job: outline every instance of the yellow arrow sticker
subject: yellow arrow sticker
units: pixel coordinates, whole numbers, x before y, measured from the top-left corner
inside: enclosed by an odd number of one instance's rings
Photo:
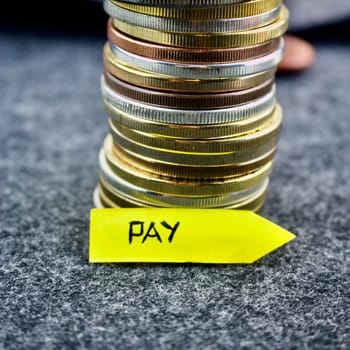
[[[252,263],[295,238],[293,234],[250,211],[214,209],[183,209],[124,208],[120,209],[95,209],[91,210],[90,235],[90,262],[95,263],[126,262],[212,263]]]

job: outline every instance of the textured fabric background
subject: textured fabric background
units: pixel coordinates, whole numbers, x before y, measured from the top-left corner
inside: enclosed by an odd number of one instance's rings
[[[285,112],[285,121],[266,206],[261,214],[297,234],[295,241],[250,266],[169,265],[163,264],[88,265],[89,211],[92,205],[92,192],[97,180],[97,155],[107,128],[107,120],[100,103],[99,80],[101,69],[101,53],[104,37],[71,37],[2,32],[0,36],[0,290],[0,349],[283,349],[349,349],[350,255],[349,233],[350,229],[350,136],[349,62],[350,48],[348,44],[318,44],[318,59],[315,66],[305,74],[278,77],[278,95]]]

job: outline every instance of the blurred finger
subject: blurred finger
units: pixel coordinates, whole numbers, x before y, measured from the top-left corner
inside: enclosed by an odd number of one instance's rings
[[[284,71],[290,72],[297,71],[301,71],[306,69],[312,66],[315,60],[316,55],[314,47],[310,44],[304,40],[294,36],[290,35],[285,35],[285,54],[283,59],[279,66],[279,70]]]

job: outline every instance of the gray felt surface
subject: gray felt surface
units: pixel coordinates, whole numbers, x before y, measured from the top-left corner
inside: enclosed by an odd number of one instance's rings
[[[349,291],[350,175],[350,86],[349,45],[318,45],[318,61],[312,70],[300,75],[278,78],[278,94],[285,111],[285,122],[266,205],[262,214],[298,235],[295,241],[250,266],[165,265],[88,265],[89,211],[92,205],[92,192],[97,180],[97,155],[107,128],[107,121],[100,102],[99,82],[103,39],[29,36],[2,33],[0,37],[0,111],[1,117],[0,140],[0,349],[278,349],[350,349]]]

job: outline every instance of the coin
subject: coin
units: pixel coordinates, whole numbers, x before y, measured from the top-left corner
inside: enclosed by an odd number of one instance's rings
[[[105,77],[107,85],[125,97],[149,104],[171,108],[186,109],[214,109],[228,107],[239,104],[245,103],[263,96],[273,89],[273,80],[269,80],[259,85],[252,88],[243,90],[226,92],[226,93],[205,94],[160,92],[135,86],[122,81],[118,79],[110,74],[105,74]]]
[[[131,53],[122,49],[115,45],[111,45],[107,44],[105,48],[106,54],[110,61],[114,62],[148,72],[158,74],[172,76],[168,79],[189,79],[193,80],[198,79],[222,79],[222,77],[235,78],[256,74],[274,69],[280,63],[282,59],[284,48],[283,41],[280,46],[270,54],[249,60],[230,63],[208,64],[184,64],[166,62],[148,58]]]
[[[224,195],[202,196],[195,197],[191,196],[178,196],[149,191],[143,188],[132,185],[114,174],[117,181],[115,184],[119,187],[113,187],[101,177],[99,183],[100,191],[113,202],[117,202],[120,197],[127,199],[131,201],[141,203],[145,205],[174,207],[190,207],[213,208],[228,206],[238,202],[243,201],[255,196],[264,188],[266,188],[268,180],[266,179],[257,185],[241,191],[229,193]]]
[[[126,0],[120,0],[120,2],[131,3],[141,5],[153,6],[162,7],[170,7],[191,8],[215,6],[230,5],[240,3],[248,0],[130,0],[124,1]]]
[[[93,195],[94,199],[94,203],[97,208],[104,208],[102,207],[111,208],[115,208],[124,207],[128,208],[143,207],[153,207],[148,203],[144,203],[133,200],[127,199],[121,194],[114,197],[114,200],[110,199],[104,192],[100,185],[95,190]],[[255,196],[244,201],[239,202],[227,207],[222,207],[222,209],[237,209],[244,210],[259,211],[262,207],[264,203],[267,189],[268,182],[265,187],[258,193]],[[161,206],[164,207],[164,205]]]
[[[111,54],[105,51],[104,56],[105,75],[111,74],[121,80],[130,84],[155,90],[178,92],[186,92],[199,94],[228,92],[247,89],[263,83],[270,79],[274,79],[276,70],[275,68],[259,73],[241,77],[228,77],[212,79],[194,79],[190,78],[186,79],[179,77],[149,72],[126,65],[119,61]]]
[[[197,21],[204,21],[218,19],[228,19],[246,17],[252,16],[269,11],[281,5],[281,0],[254,0],[237,3],[236,4],[213,7],[195,8],[186,8],[188,7],[180,8],[158,7],[145,6],[127,3],[114,0],[105,0],[104,4],[107,13],[113,5],[126,9],[139,14],[143,14],[151,16],[173,19]]]
[[[224,138],[243,135],[247,133],[256,131],[264,126],[271,117],[272,113],[268,114],[259,114],[254,117],[229,123],[199,125],[180,125],[176,124],[162,123],[146,120],[142,118],[138,118],[116,110],[105,102],[106,110],[111,117],[110,123],[113,127],[118,129],[119,126],[128,128],[132,130],[139,131],[144,133],[175,138],[181,140],[191,139],[204,140]]]
[[[277,147],[278,135],[269,138],[266,142],[255,148],[247,148],[246,150],[238,152],[234,150],[230,152],[214,153],[194,153],[189,150],[186,152],[176,152],[172,150],[167,150],[146,145],[132,140],[120,133],[116,132],[113,134],[114,138],[114,142],[128,152],[133,154],[137,157],[141,156],[160,161],[165,163],[177,165],[209,166],[222,166],[231,165],[239,163],[249,162],[264,155]]]
[[[172,46],[194,48],[232,48],[243,47],[260,44],[280,37],[286,32],[288,25],[289,12],[285,6],[282,6],[281,13],[276,21],[266,26],[255,29],[244,31],[220,33],[201,34],[187,33],[174,33],[158,31],[129,24],[113,18],[113,25],[120,31],[128,35],[142,40],[159,44]]]
[[[271,139],[277,139],[282,123],[282,115],[281,108],[277,105],[276,109],[266,121],[255,130],[246,131],[245,133],[236,134],[218,138],[208,138],[204,139],[199,137],[196,133],[196,129],[192,131],[193,138],[180,138],[172,136],[167,136],[140,131],[128,127],[121,124],[110,122],[110,132],[114,140],[118,141],[120,136],[128,139],[136,143],[157,149],[191,153],[218,154],[230,152],[242,152],[252,148],[257,148],[264,144],[269,143]]]
[[[103,76],[101,82],[102,93],[104,98],[104,103],[107,111],[112,117],[120,112],[137,118],[141,118],[145,120],[185,126],[190,125],[195,126],[228,123],[239,121],[250,118],[254,118],[259,115],[271,114],[276,104],[275,89],[274,85],[268,93],[258,98],[243,104],[235,105],[231,107],[207,110],[195,109],[188,109],[184,110],[147,104],[134,99],[127,98],[111,88],[106,83]]]
[[[241,191],[257,185],[268,177],[272,169],[272,162],[268,163],[254,172],[243,175],[239,177],[235,177],[224,179],[215,179],[205,181],[201,179],[197,180],[189,179],[175,179],[142,172],[141,170],[134,167],[130,167],[117,158],[113,158],[114,165],[113,170],[108,164],[105,158],[105,151],[101,150],[99,159],[100,171],[100,176],[114,188],[118,188],[118,179],[121,178],[125,181],[139,187],[152,191],[165,194],[183,196],[205,196],[226,194]]]
[[[179,19],[175,20],[171,18],[165,17],[164,18],[136,12],[122,7],[108,1],[105,1],[105,11],[112,17],[123,22],[141,27],[165,32],[186,33],[221,33],[247,30],[267,25],[275,21],[279,14],[281,7],[280,3],[274,8],[270,8],[266,11],[251,16],[243,17],[234,17],[226,19],[208,20],[183,20]]]
[[[144,41],[128,36],[121,32],[112,25],[112,21],[111,18],[108,22],[108,36],[109,42],[131,53],[157,60],[181,63],[195,63],[199,64],[204,63],[230,63],[238,61],[253,59],[262,56],[267,55],[277,50],[283,40],[282,38],[279,38],[256,45],[244,47],[222,49],[212,48],[201,49],[176,47],[172,46],[166,46]]]
[[[122,163],[126,163],[139,169],[144,172],[168,177],[192,179],[196,180],[201,179],[207,180],[212,179],[222,179],[231,177],[235,177],[255,171],[273,160],[276,153],[276,148],[273,149],[265,154],[250,161],[233,164],[225,165],[204,166],[186,165],[180,164],[176,165],[163,162],[159,159],[153,159],[145,157],[142,155],[136,155],[122,148],[116,144],[112,144],[110,152],[108,154],[107,161],[112,169],[114,167],[113,160],[116,157],[121,159]]]

